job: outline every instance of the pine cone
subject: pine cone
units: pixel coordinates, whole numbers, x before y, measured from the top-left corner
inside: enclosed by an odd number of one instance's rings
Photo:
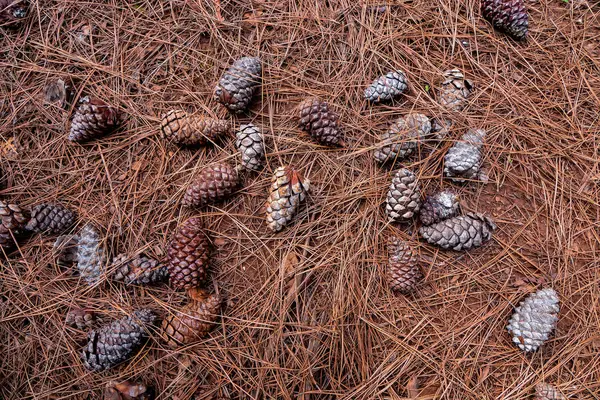
[[[29,7],[29,0],[0,0],[0,24],[15,23],[21,22],[27,15]]]
[[[559,304],[559,300],[558,295],[554,289],[549,288],[542,289],[530,295],[521,302],[510,319],[507,329],[513,336],[513,341],[521,349],[528,352],[537,350],[549,337],[551,333],[555,328],[558,320]]]
[[[517,40],[522,40],[526,38],[528,31],[528,14],[526,9],[524,0],[482,0],[481,6],[483,17],[492,23],[495,28],[510,35]]]
[[[198,286],[206,279],[210,249],[210,244],[204,231],[203,224],[199,218],[190,218],[180,226],[172,239],[167,251],[168,263],[167,267],[168,269],[171,283],[175,288],[184,289],[190,289]]]
[[[231,131],[231,123],[226,120],[215,119],[201,115],[188,115],[185,111],[177,110],[171,110],[161,119],[161,131],[164,138],[176,144],[186,146],[203,146],[210,142],[213,143],[220,137],[229,135]]]
[[[557,388],[552,385],[544,383],[538,383],[535,388],[535,396],[534,400],[567,400],[567,397],[560,393]]]
[[[311,97],[300,103],[298,107],[299,111],[299,127],[310,134],[315,140],[324,145],[332,146],[333,145],[343,145],[343,135],[338,123],[338,114],[330,110],[328,103],[321,100],[315,97]]]
[[[100,371],[111,368],[130,358],[141,346],[148,333],[147,331],[150,325],[154,322],[155,316],[151,310],[143,310],[135,311],[132,316],[128,316],[92,331],[88,335],[88,342],[83,351],[83,361],[86,368],[93,371]]]
[[[70,326],[75,327],[81,330],[85,330],[93,327],[95,323],[95,315],[92,311],[79,308],[76,308],[69,310],[66,316],[65,323]]]
[[[302,177],[293,167],[287,166],[277,167],[272,178],[271,190],[266,205],[266,218],[268,226],[275,232],[279,231],[289,223],[297,212],[301,202],[305,199],[306,195],[310,188],[310,181]]]
[[[374,103],[377,103],[391,100],[401,95],[408,87],[407,78],[404,72],[398,70],[389,72],[385,75],[378,78],[366,89],[364,95],[367,100]]]
[[[468,213],[464,215],[447,219],[431,225],[421,227],[419,231],[422,237],[431,244],[439,246],[445,249],[452,249],[457,251],[469,249],[480,246],[491,239],[493,231],[495,230],[496,226],[490,218],[477,213]]]
[[[421,200],[420,186],[414,173],[407,169],[399,169],[396,173],[392,180],[387,196],[386,207],[386,212],[390,221],[406,221],[411,219],[420,210]]]
[[[26,214],[22,211],[18,205],[7,203],[0,201],[0,247],[6,250],[12,249],[16,244],[14,240],[21,232],[28,220]]]
[[[238,172],[227,163],[222,162],[214,164],[200,171],[199,175],[190,185],[187,189],[181,204],[190,207],[201,207],[228,198],[235,190],[239,183]]]
[[[51,234],[59,234],[69,229],[74,223],[76,218],[76,214],[60,204],[52,204],[44,203],[34,207],[31,212],[31,218],[25,227],[26,230],[37,233],[44,232]]]
[[[75,142],[83,142],[106,135],[117,128],[120,122],[119,117],[119,111],[115,108],[96,98],[86,96],[79,100],[80,105],[73,117],[68,140]]]
[[[431,124],[428,117],[422,114],[414,113],[398,119],[392,124],[387,132],[379,136],[380,142],[377,149],[374,154],[375,159],[381,163],[400,161],[416,152],[423,141],[431,133]]]
[[[241,166],[247,170],[252,171],[260,171],[263,167],[265,155],[263,136],[259,128],[252,124],[244,124],[240,126],[240,130],[236,134],[236,147],[240,152],[242,159]]]
[[[262,66],[260,58],[244,57],[235,62],[222,76],[214,92],[214,96],[217,101],[221,103],[231,111],[235,113],[239,113],[247,109],[252,98],[261,83]]]
[[[119,383],[113,382],[108,383],[105,389],[103,400],[151,400],[155,399],[155,392],[154,388],[139,382],[124,381]]]
[[[470,130],[463,136],[461,141],[454,144],[448,151],[444,159],[444,175],[456,182],[464,182],[465,180],[478,179],[485,180],[485,174],[481,171],[482,155],[482,148],[486,132],[480,129],[475,130]]]
[[[78,235],[62,235],[57,238],[53,246],[53,248],[57,261],[58,265],[65,267],[69,267],[77,262],[77,252],[79,237]]]
[[[457,68],[452,70],[449,70],[444,73],[444,80],[441,85],[441,89],[439,95],[439,103],[448,110],[457,112],[462,110],[466,107],[466,102],[470,94],[473,89],[473,85],[471,81],[465,79],[463,74]]]
[[[423,275],[418,265],[417,256],[417,252],[406,242],[396,237],[391,237],[388,242],[387,249],[388,247],[389,262],[387,272],[387,280],[392,290],[406,294],[412,291],[423,277]]]
[[[451,120],[442,118],[443,119],[436,118],[431,119],[431,133],[434,134],[435,138],[439,140],[444,140],[450,133],[453,124]]]
[[[458,214],[460,206],[458,195],[451,190],[444,190],[433,195],[427,196],[421,208],[420,215],[420,219],[423,225],[427,226],[455,216]]]
[[[112,279],[123,282],[127,285],[140,285],[138,286],[150,285],[165,281],[168,276],[168,272],[167,267],[163,265],[157,260],[141,255],[136,255],[132,257],[125,254],[120,254],[113,259],[110,270],[113,271]]]
[[[93,226],[88,224],[82,228],[78,236],[77,249],[77,268],[81,277],[90,285],[94,285],[100,279],[106,268],[106,257],[105,250],[102,245],[98,231]]]
[[[163,320],[161,336],[171,348],[176,348],[182,345],[186,345],[194,343],[207,335],[213,327],[218,317],[221,307],[222,300],[217,294],[210,294],[201,289],[190,290],[192,301],[182,308],[181,310],[169,315]]]

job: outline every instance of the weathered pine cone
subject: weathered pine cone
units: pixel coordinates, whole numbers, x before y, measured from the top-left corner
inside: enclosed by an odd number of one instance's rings
[[[75,221],[76,217],[76,213],[59,204],[54,204],[44,203],[34,207],[31,212],[31,218],[25,227],[26,230],[37,233],[44,232],[52,234],[59,234],[71,228]]]
[[[414,113],[398,119],[392,123],[388,131],[379,136],[379,143],[374,153],[374,157],[378,162],[383,163],[400,161],[416,152],[423,141],[427,138],[431,131],[431,124],[429,118],[422,114]]]
[[[480,129],[475,130],[470,130],[463,136],[461,141],[455,143],[448,151],[444,159],[444,175],[456,182],[463,182],[466,180],[476,179],[487,180],[487,177],[481,168],[482,160],[482,148],[486,132]]]
[[[226,107],[232,112],[239,113],[247,109],[253,96],[259,87],[261,82],[262,68],[260,59],[252,57],[244,57],[234,62],[232,66],[224,73],[215,89],[214,94],[215,99]]]
[[[405,168],[397,171],[392,180],[388,193],[386,203],[386,212],[390,221],[395,221],[402,222],[410,220],[419,211],[421,203],[421,198],[420,187],[416,175],[411,171]]]
[[[385,101],[389,101],[400,96],[408,87],[407,78],[404,72],[399,70],[395,71],[392,71],[376,79],[365,91],[364,95],[367,100],[374,103],[377,103]]]
[[[534,400],[567,400],[567,397],[560,393],[557,388],[552,385],[545,383],[538,383],[535,388],[535,395]]]
[[[338,121],[339,117],[338,114],[330,110],[328,103],[315,97],[311,97],[300,103],[298,107],[299,111],[299,127],[310,134],[315,140],[324,145],[330,146],[343,145],[343,134]]]
[[[137,285],[142,286],[156,284],[167,280],[168,276],[168,271],[167,267],[156,260],[139,254],[132,257],[125,254],[118,254],[113,260],[110,269],[113,273],[111,279],[122,282],[128,285]]]
[[[96,318],[94,312],[80,308],[75,308],[70,310],[69,310],[66,316],[65,323],[70,326],[75,327],[81,330],[85,330],[91,328],[95,325]]]
[[[458,215],[460,205],[458,196],[453,190],[445,190],[426,197],[426,198],[421,207],[420,214],[420,219],[423,225],[427,226]]]
[[[65,267],[70,267],[77,262],[77,252],[79,237],[78,235],[62,235],[57,238],[53,246],[53,250],[57,260],[58,265]]]
[[[139,382],[124,381],[119,383],[115,382],[109,382],[105,389],[103,400],[155,400],[155,389],[152,387]]]
[[[84,226],[78,235],[77,248],[76,252],[77,256],[77,269],[80,275],[89,285],[93,285],[98,282],[102,275],[105,271],[107,262],[107,257],[98,230],[89,224]]]
[[[0,24],[12,24],[19,23],[24,20],[28,13],[29,5],[29,0],[0,0]]]
[[[150,310],[146,309],[135,311],[132,316],[128,316],[92,331],[88,335],[88,343],[84,348],[82,354],[83,361],[86,368],[93,371],[100,371],[111,368],[129,359],[141,346],[148,335],[148,329],[155,320],[155,314]]]
[[[473,85],[471,81],[465,79],[464,74],[457,69],[453,69],[445,72],[444,75],[444,81],[442,82],[438,100],[441,105],[450,111],[460,111],[464,109],[467,103],[467,100],[473,89]]]
[[[169,273],[171,283],[175,288],[182,289],[189,289],[197,287],[205,280],[207,273],[208,263],[210,252],[210,244],[204,230],[203,224],[199,218],[190,218],[183,223],[177,230],[169,245],[167,252],[168,263],[167,266]]]
[[[422,226],[419,230],[420,235],[431,244],[436,245],[444,249],[452,249],[457,251],[466,250],[480,246],[491,239],[493,231],[495,230],[496,226],[490,218],[481,214],[471,213],[446,219],[428,226]]]
[[[74,142],[83,142],[106,135],[118,127],[120,123],[119,115],[119,111],[115,108],[96,98],[87,96],[80,99],[80,104],[72,119],[70,131],[68,139]]]
[[[537,350],[549,337],[552,332],[555,328],[558,320],[559,304],[559,300],[558,295],[554,289],[546,288],[531,294],[516,307],[507,327],[507,329],[513,336],[512,341],[522,350],[529,352]]]
[[[18,237],[28,220],[26,215],[17,204],[6,203],[0,200],[0,247],[5,250],[11,250],[16,244],[14,239]]]
[[[482,0],[481,6],[483,17],[492,23],[495,28],[508,34],[516,40],[522,40],[526,38],[528,31],[528,14],[526,9],[524,0]]]
[[[388,254],[389,258],[387,270],[387,278],[390,288],[395,291],[406,294],[411,292],[424,277],[418,264],[418,255],[415,249],[411,247],[408,243],[396,237],[391,237],[388,241]]]
[[[266,215],[267,225],[275,232],[279,231],[289,224],[297,212],[301,203],[305,198],[310,186],[310,181],[299,174],[293,167],[287,166],[281,166],[276,169],[273,177],[269,196],[266,206]]]
[[[259,128],[252,124],[242,124],[236,135],[236,140],[235,144],[241,155],[241,166],[248,171],[260,171],[263,167],[265,155],[263,136]]]
[[[232,129],[230,121],[211,118],[203,115],[188,115],[185,111],[177,110],[172,110],[163,116],[161,123],[161,130],[163,137],[173,143],[184,146],[203,146],[210,142],[215,142],[218,138],[229,135]]]
[[[237,171],[229,164],[225,162],[220,162],[207,167],[200,171],[198,176],[190,185],[187,189],[181,204],[188,207],[201,207],[228,198],[235,190],[239,183],[239,179]]]

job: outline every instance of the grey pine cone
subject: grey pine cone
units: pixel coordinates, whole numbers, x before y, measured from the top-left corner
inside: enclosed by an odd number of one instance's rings
[[[241,155],[241,166],[248,171],[260,171],[263,167],[265,155],[263,136],[259,128],[252,124],[242,124],[236,135],[236,140],[235,144]]]
[[[411,171],[405,168],[397,171],[393,178],[387,195],[386,208],[386,212],[390,221],[406,221],[411,219],[419,211],[421,203],[421,198],[420,187],[416,175]]]
[[[567,397],[560,393],[557,388],[552,385],[545,383],[538,383],[535,388],[535,395],[534,400],[567,400]]]
[[[392,71],[378,78],[365,90],[364,95],[367,100],[374,103],[377,103],[391,100],[401,95],[408,87],[407,82],[407,78],[404,72],[399,70],[395,71]]]
[[[92,225],[88,224],[82,228],[78,235],[77,250],[77,269],[81,275],[89,285],[93,285],[100,279],[106,268],[106,255],[105,250],[102,245],[98,231]]]
[[[422,114],[414,113],[398,119],[391,125],[388,131],[379,136],[379,142],[375,151],[374,156],[377,161],[381,163],[400,161],[416,152],[423,141],[431,132],[431,124],[429,118]]]
[[[441,84],[441,87],[439,95],[439,103],[445,108],[450,111],[460,111],[464,109],[467,103],[467,101],[473,89],[472,81],[466,80],[462,72],[456,68],[443,73],[444,80]]]
[[[450,249],[458,251],[463,250],[467,250],[480,246],[491,239],[492,234],[496,227],[493,221],[488,217],[480,214],[472,213],[466,213],[468,214],[446,219],[428,226],[424,226],[419,229],[420,235],[431,244],[436,245],[444,249]]]
[[[460,207],[458,195],[451,190],[444,190],[433,195],[427,196],[421,207],[420,215],[420,219],[423,225],[429,225],[457,215]]]
[[[214,94],[215,99],[221,103],[231,111],[235,113],[239,113],[247,109],[249,104],[261,81],[262,68],[260,59],[252,57],[244,57],[234,62],[232,66],[224,73],[215,89]]]
[[[463,182],[466,180],[478,179],[487,180],[481,168],[482,160],[482,148],[486,134],[484,130],[478,129],[476,130],[469,130],[461,139],[461,141],[455,143],[448,151],[444,159],[444,175],[453,181],[458,182]]]
[[[50,234],[59,234],[69,229],[74,224],[76,217],[76,213],[59,204],[52,204],[44,203],[34,207],[31,212],[31,218],[24,229],[37,233],[46,232]]]
[[[168,277],[168,271],[165,265],[154,259],[141,255],[129,256],[125,254],[118,254],[113,260],[110,270],[114,271],[112,275],[112,279],[125,283],[127,285],[151,285],[165,281]]]

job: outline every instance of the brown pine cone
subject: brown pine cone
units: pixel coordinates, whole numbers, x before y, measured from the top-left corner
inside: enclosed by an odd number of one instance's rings
[[[299,111],[299,125],[301,129],[307,132],[316,140],[320,143],[328,146],[337,145],[343,145],[343,134],[338,122],[338,114],[330,110],[327,102],[322,101],[316,97],[312,97],[305,100],[298,105]]]
[[[70,267],[77,262],[77,252],[79,240],[79,235],[62,235],[57,238],[53,246],[53,250],[57,260],[57,265],[64,267]]]
[[[25,227],[26,230],[37,233],[44,232],[51,234],[59,234],[69,229],[74,223],[77,215],[74,212],[59,204],[54,204],[44,203],[34,207],[31,212],[31,218]]]
[[[272,181],[269,197],[266,204],[266,218],[268,226],[275,232],[279,231],[289,223],[297,212],[301,203],[305,198],[310,186],[310,181],[302,177],[293,167],[287,166],[281,166],[276,169]]]
[[[181,225],[176,232],[169,245],[167,252],[168,264],[167,266],[169,273],[171,283],[175,288],[184,289],[191,289],[199,286],[206,279],[210,249],[210,244],[204,231],[203,224],[199,218],[190,218]]]
[[[430,225],[445,219],[453,217],[457,215],[460,207],[459,199],[457,194],[451,190],[445,190],[426,197],[426,198],[421,207],[420,214],[420,219],[423,225]]]
[[[568,398],[561,393],[560,393],[558,389],[552,385],[545,383],[538,383],[535,388],[535,395],[534,400],[565,400]]]
[[[114,382],[109,382],[105,389],[103,400],[151,400],[155,399],[155,391],[152,386],[148,386],[139,382],[125,381],[120,383]]]
[[[201,207],[228,198],[235,190],[239,183],[238,173],[230,164],[223,162],[219,162],[208,167],[200,171],[199,175],[191,184],[186,191],[181,205],[188,206]]]
[[[391,237],[388,242],[388,253],[389,259],[387,271],[387,280],[392,290],[400,292],[404,294],[411,292],[422,279],[423,275],[418,265],[418,256],[416,251],[406,242],[396,237]]]
[[[259,87],[261,82],[262,65],[260,58],[250,57],[244,57],[235,61],[231,67],[224,73],[214,91],[214,95],[215,99],[226,107],[232,112],[239,113],[247,109],[254,94]]]
[[[75,327],[81,330],[85,330],[93,327],[95,323],[96,318],[94,312],[80,308],[76,308],[69,310],[66,316],[65,323],[70,326]]]
[[[510,35],[517,40],[522,40],[526,38],[528,31],[528,14],[526,9],[524,0],[482,0],[481,6],[483,17],[492,23],[495,28]]]
[[[29,7],[29,0],[0,0],[0,24],[7,24],[18,23],[22,21],[27,15]]]
[[[475,213],[466,213],[468,214],[446,219],[428,226],[424,226],[419,229],[421,236],[431,244],[436,245],[445,249],[452,249],[457,251],[466,250],[480,246],[491,239],[493,231],[496,229],[496,225],[489,217]]]
[[[12,249],[16,244],[14,240],[21,232],[28,220],[28,218],[18,205],[6,203],[0,200],[0,247],[6,250]]]
[[[68,140],[75,142],[83,142],[106,135],[116,129],[120,123],[119,117],[120,117],[118,109],[109,105],[102,101],[96,98],[87,96],[80,99],[80,105],[73,117]]]
[[[461,71],[457,69],[454,69],[444,72],[444,80],[441,85],[438,102],[449,111],[460,111],[464,109],[467,103],[467,100],[473,89],[473,85],[471,81],[466,79]]]
[[[388,191],[386,202],[386,212],[390,222],[405,222],[413,218],[415,213],[419,212],[421,204],[421,195],[419,182],[415,174],[406,168],[402,168],[395,173]]]
[[[162,282],[166,280],[168,276],[168,272],[167,267],[156,260],[139,254],[132,257],[125,254],[118,254],[113,260],[109,270],[113,271],[112,280],[120,281],[128,285],[136,285],[141,286],[146,285],[150,285]]]
[[[421,145],[429,135],[431,131],[431,123],[428,117],[419,113],[413,113],[400,118],[393,122],[387,132],[379,135],[379,142],[375,151],[374,156],[377,161],[383,164],[388,162],[393,163],[400,161],[418,151]]]
[[[202,289],[193,289],[188,292],[193,300],[181,309],[181,310],[167,316],[163,321],[161,335],[168,345],[173,348],[194,343],[207,335],[213,327],[218,318],[222,301],[219,295],[209,293]]]
[[[163,116],[161,123],[161,131],[164,138],[176,144],[186,146],[203,146],[210,142],[213,143],[220,137],[230,135],[232,130],[231,122],[225,120],[215,119],[201,115],[188,115],[185,111],[177,110],[172,110]]]

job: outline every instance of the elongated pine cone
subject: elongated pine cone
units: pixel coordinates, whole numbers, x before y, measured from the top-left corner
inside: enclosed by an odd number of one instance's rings
[[[0,200],[0,247],[6,250],[12,249],[16,244],[14,239],[19,236],[21,232],[28,220],[26,215],[17,204],[6,203]]]
[[[139,285],[139,286],[156,284],[167,280],[168,276],[168,272],[167,267],[156,260],[139,254],[132,257],[125,254],[118,254],[113,260],[110,270],[113,271],[112,279],[118,281],[125,283],[127,285]]]
[[[377,103],[391,100],[400,96],[408,87],[407,78],[404,72],[398,70],[396,71],[392,71],[376,79],[365,91],[364,95],[367,100],[374,103]]]
[[[86,96],[80,99],[80,104],[72,119],[70,131],[68,139],[74,142],[84,142],[94,138],[98,138],[107,134],[117,128],[120,122],[119,115],[119,111],[115,108],[96,98]]]
[[[210,244],[204,230],[203,224],[199,218],[190,218],[181,225],[176,232],[169,245],[167,252],[168,263],[167,266],[169,273],[171,283],[175,288],[184,289],[189,289],[197,287],[205,280],[207,273],[208,263],[210,252]]]
[[[534,400],[567,400],[567,397],[560,393],[557,388],[552,385],[545,383],[538,383],[535,388],[535,395]]]
[[[263,167],[265,155],[263,136],[259,128],[252,124],[242,124],[236,135],[236,140],[235,144],[241,155],[242,160],[241,164],[243,168],[249,171],[260,171]]]
[[[419,229],[421,236],[431,244],[436,245],[444,249],[452,249],[457,251],[466,250],[480,246],[491,239],[493,231],[497,228],[494,222],[488,217],[480,214],[472,213],[467,214],[446,219],[428,226],[424,226]]]
[[[148,329],[155,320],[155,314],[150,310],[144,309],[136,311],[131,315],[115,321],[96,330],[91,331],[88,335],[88,343],[84,348],[82,354],[85,367],[90,370],[95,371],[100,371],[111,368],[129,359],[141,346],[148,335]]]
[[[77,251],[79,239],[79,235],[62,235],[57,238],[53,246],[53,250],[56,257],[58,265],[65,267],[69,267],[77,262]]]
[[[386,206],[386,212],[390,221],[407,221],[414,217],[415,213],[419,211],[421,203],[421,198],[420,187],[416,175],[411,171],[405,168],[397,171],[393,178],[387,195]]]
[[[69,310],[66,316],[65,323],[70,326],[75,327],[81,330],[85,330],[94,326],[96,320],[95,315],[92,311],[79,308],[76,308]]]
[[[229,164],[224,162],[220,162],[207,167],[200,171],[198,176],[190,185],[187,189],[181,204],[190,207],[201,207],[228,198],[235,190],[239,183],[239,179],[237,171]]]
[[[78,235],[77,250],[77,269],[80,275],[89,285],[93,285],[98,282],[102,275],[105,271],[107,262],[105,249],[103,247],[99,233],[92,225],[89,224],[84,226]]]
[[[549,337],[552,332],[555,328],[558,320],[559,304],[558,294],[554,289],[546,288],[529,295],[516,307],[507,327],[508,331],[513,335],[512,341],[522,350],[528,352],[537,350]]]
[[[387,278],[391,289],[405,294],[411,292],[422,279],[423,275],[418,264],[417,252],[406,242],[396,237],[391,237],[388,242],[387,246],[389,259],[387,273]]]
[[[398,119],[392,123],[388,131],[379,136],[379,142],[378,147],[375,151],[374,156],[377,161],[381,163],[400,161],[416,152],[423,140],[427,138],[431,131],[431,123],[428,117],[422,114],[414,113]]]
[[[445,72],[439,95],[439,103],[449,111],[460,111],[464,109],[467,103],[467,101],[473,89],[473,85],[471,81],[465,79],[464,74],[457,69],[453,69]]]
[[[423,225],[430,225],[455,216],[458,214],[460,206],[458,195],[451,190],[445,190],[426,197],[426,198],[421,207],[420,214],[420,219]]]
[[[311,97],[300,103],[298,107],[299,111],[299,127],[310,134],[315,140],[324,145],[332,146],[335,145],[343,145],[343,134],[338,122],[338,114],[330,110],[328,103],[315,97]]]
[[[188,115],[185,111],[177,110],[172,110],[163,116],[161,123],[161,131],[164,138],[175,144],[186,146],[203,146],[210,142],[214,142],[220,137],[226,136],[230,134],[232,129],[230,121],[211,118],[203,115]]]
[[[297,212],[301,203],[305,198],[310,188],[310,181],[299,174],[293,167],[287,166],[281,166],[276,169],[273,177],[269,197],[266,204],[266,215],[267,225],[275,232],[279,231],[291,221]]]
[[[29,0],[0,0],[0,24],[11,23],[17,23],[22,21],[27,15],[29,7]]]
[[[492,23],[495,28],[510,35],[517,40],[522,40],[526,38],[528,31],[528,14],[526,9],[524,0],[482,0],[481,6],[483,17]]]
[[[155,391],[153,387],[139,382],[124,381],[119,383],[113,382],[108,383],[105,389],[103,400],[155,400]]]
[[[487,180],[485,173],[481,170],[482,158],[482,148],[486,132],[480,129],[475,130],[470,130],[462,137],[461,141],[455,143],[448,151],[444,159],[444,175],[456,182],[463,182],[466,180],[476,179]]]
[[[220,312],[222,300],[218,295],[208,293],[202,289],[191,290],[192,301],[183,307],[181,310],[169,315],[163,320],[162,325],[161,335],[170,347],[174,348],[196,342],[208,334],[215,324]]]
[[[44,203],[34,207],[31,212],[31,218],[25,227],[26,230],[37,233],[44,232],[52,234],[59,234],[69,229],[74,224],[76,217],[76,213],[59,204],[54,204]]]
[[[244,57],[234,62],[232,66],[222,75],[215,89],[214,94],[215,99],[234,113],[239,113],[247,109],[253,96],[259,87],[262,79],[262,68],[260,59],[253,57]]]

